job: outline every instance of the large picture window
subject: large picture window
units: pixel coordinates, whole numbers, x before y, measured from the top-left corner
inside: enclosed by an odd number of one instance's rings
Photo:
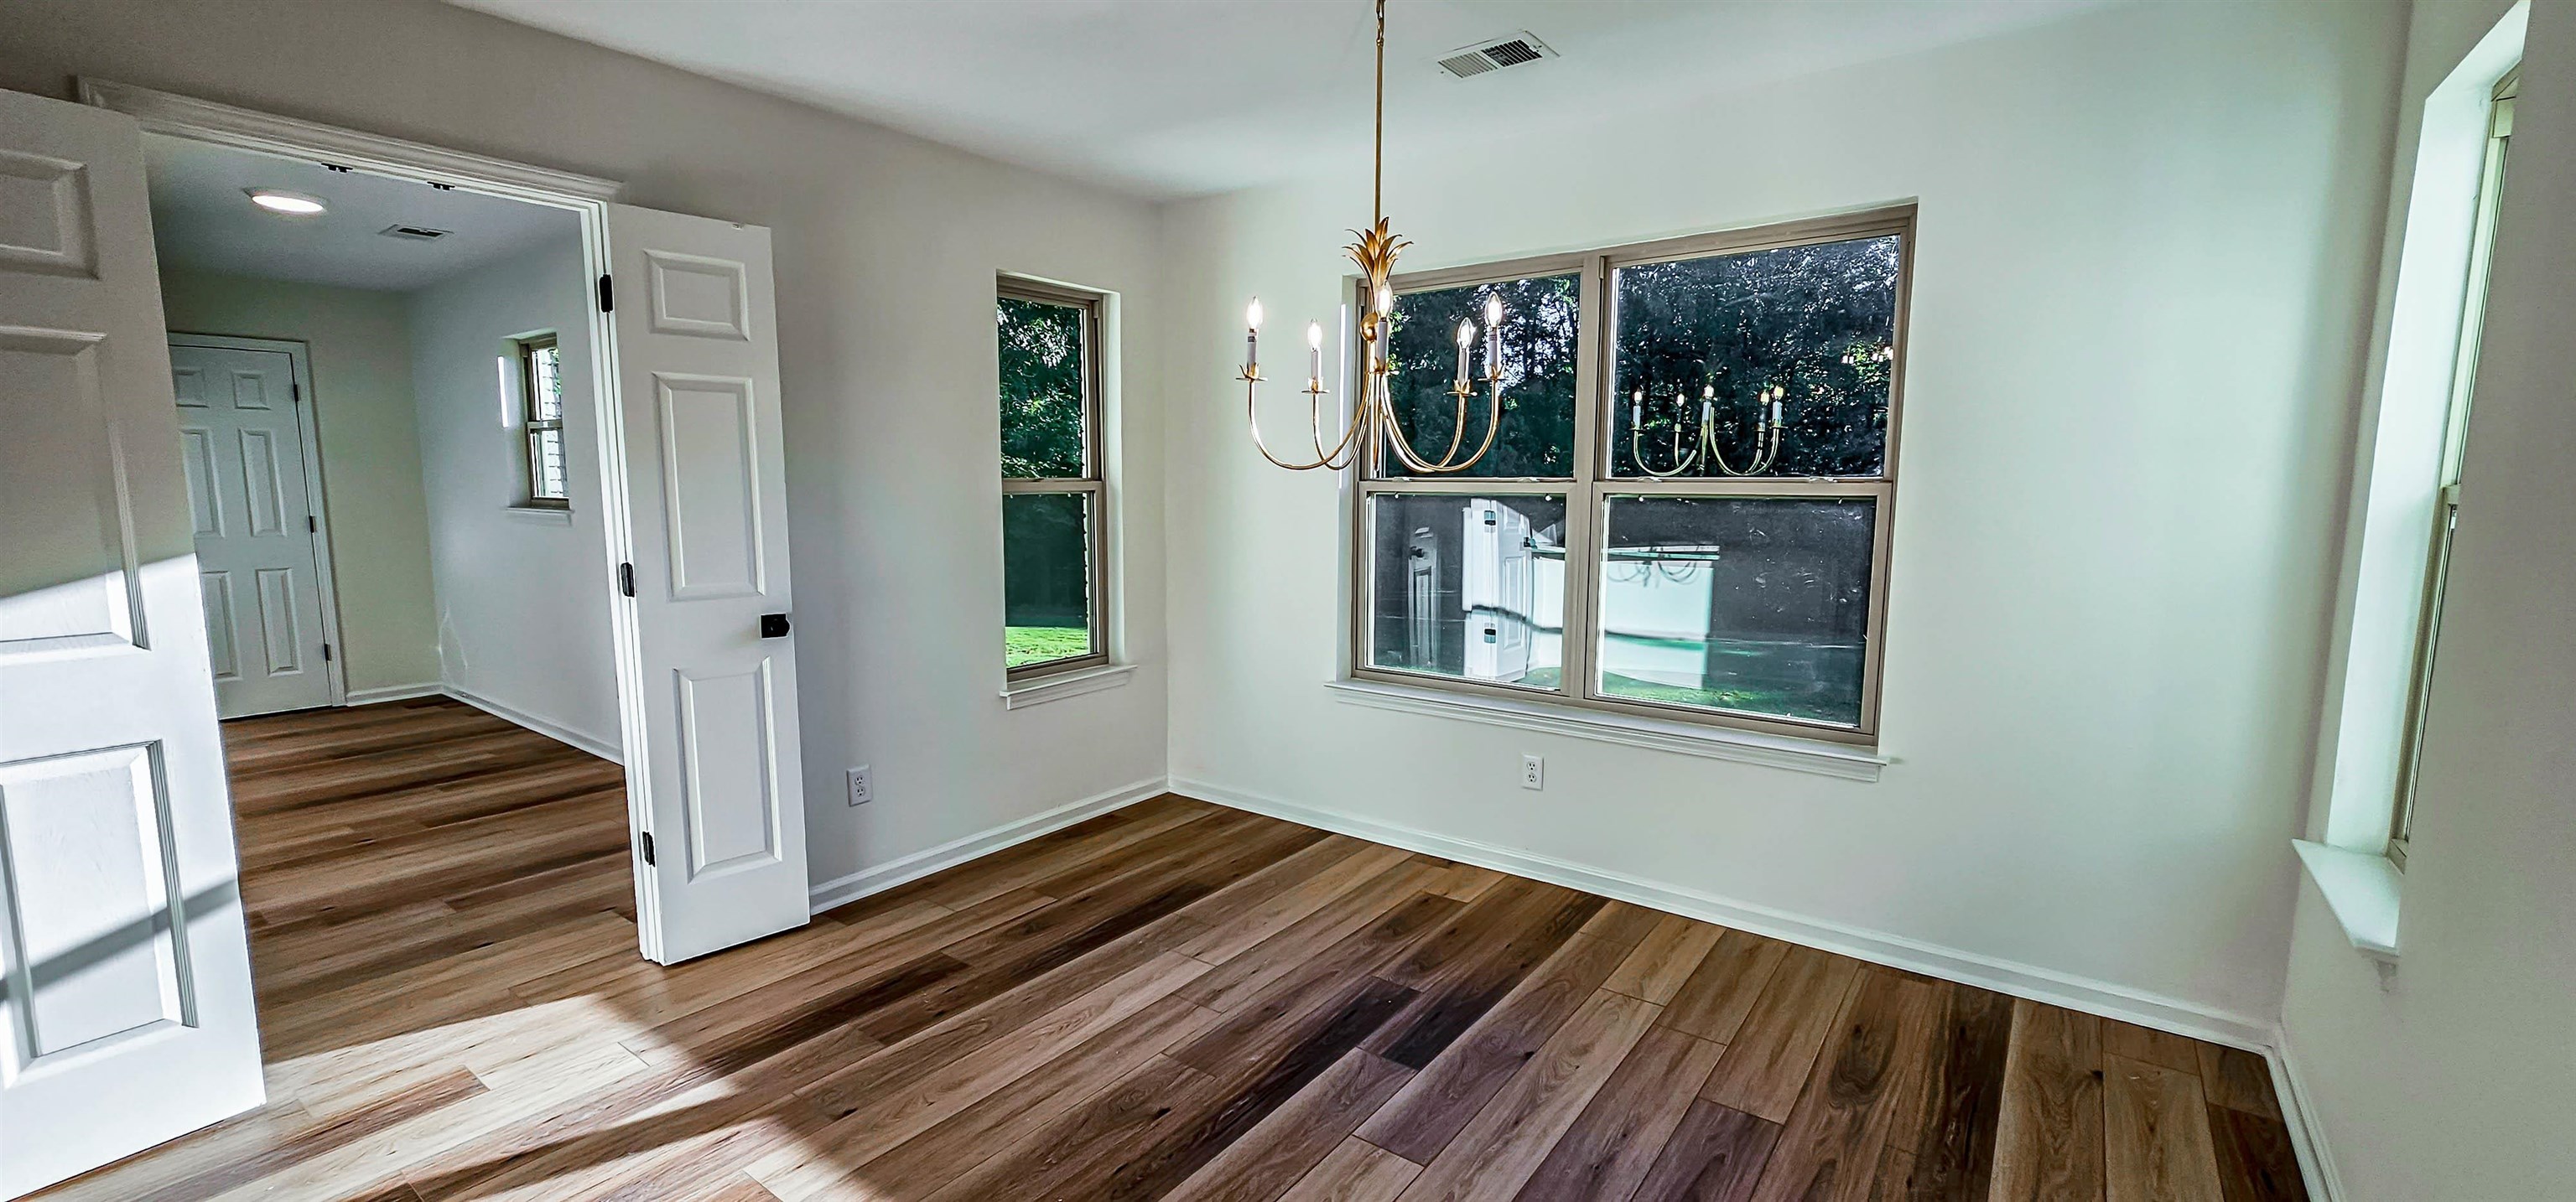
[[[1390,389],[1414,445],[1440,448],[1455,434],[1456,406],[1448,391],[1457,323],[1499,296],[1507,314],[1502,333],[1503,426],[1491,453],[1466,474],[1408,475],[1390,457],[1388,474],[1359,481],[1355,676],[1520,696],[1865,744],[1874,743],[1902,375],[1904,310],[1913,215],[1911,207],[1587,253],[1396,278]]]
[[[1013,681],[1101,664],[1108,660],[1104,626],[1104,489],[1099,432],[1101,334],[1098,296],[1006,278],[1000,282],[996,301],[1002,490],[1006,670]]]

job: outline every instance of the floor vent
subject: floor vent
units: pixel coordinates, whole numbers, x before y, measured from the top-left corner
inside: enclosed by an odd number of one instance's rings
[[[396,224],[379,231],[382,236],[406,240],[421,241],[434,241],[450,235],[451,231],[427,227]]]
[[[1524,31],[1515,35],[1461,48],[1437,60],[1440,68],[1454,77],[1462,79],[1504,68],[1525,64],[1556,56],[1556,52],[1530,33]]]

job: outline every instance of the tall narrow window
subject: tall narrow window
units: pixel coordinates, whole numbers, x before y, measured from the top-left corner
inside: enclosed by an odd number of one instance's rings
[[[1008,676],[1017,680],[1105,663],[1105,497],[1100,440],[1101,333],[1098,297],[1007,278],[999,286],[997,300],[1005,612],[1004,653]]]
[[[1508,695],[1553,695],[1574,704],[1862,743],[1874,742],[1907,258],[1913,211],[1897,210],[1397,279],[1389,387],[1413,445],[1437,448],[1456,435],[1459,322],[1479,322],[1488,297],[1504,302],[1496,373],[1504,389],[1503,424],[1490,454],[1461,475],[1387,475],[1360,480],[1356,676]],[[1481,409],[1468,408],[1466,438],[1481,437]]]
[[[526,490],[523,506],[542,508],[568,508],[568,489],[563,428],[562,363],[558,341],[550,335],[521,340],[518,344],[522,403]]]
[[[2496,90],[2475,215],[2469,269],[2439,460],[2439,495],[2435,502],[2417,643],[2410,675],[2407,713],[2388,851],[2389,859],[2404,868],[2417,801],[2422,749],[2430,701],[2430,689],[2454,535],[2461,517],[2465,441],[2473,396],[2498,208],[2504,181],[2518,75],[2509,75]]]

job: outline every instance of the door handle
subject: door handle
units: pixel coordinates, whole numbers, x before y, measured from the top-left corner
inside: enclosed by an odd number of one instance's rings
[[[760,619],[759,629],[760,637],[765,639],[785,637],[790,631],[789,617],[786,613],[763,614]]]

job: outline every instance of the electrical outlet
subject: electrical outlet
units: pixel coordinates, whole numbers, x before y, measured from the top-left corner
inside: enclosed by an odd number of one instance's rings
[[[1536,755],[1524,755],[1522,763],[1521,784],[1524,789],[1533,790],[1543,790],[1543,757]]]
[[[848,804],[854,807],[869,803],[873,798],[870,766],[862,765],[847,769],[847,782]]]

